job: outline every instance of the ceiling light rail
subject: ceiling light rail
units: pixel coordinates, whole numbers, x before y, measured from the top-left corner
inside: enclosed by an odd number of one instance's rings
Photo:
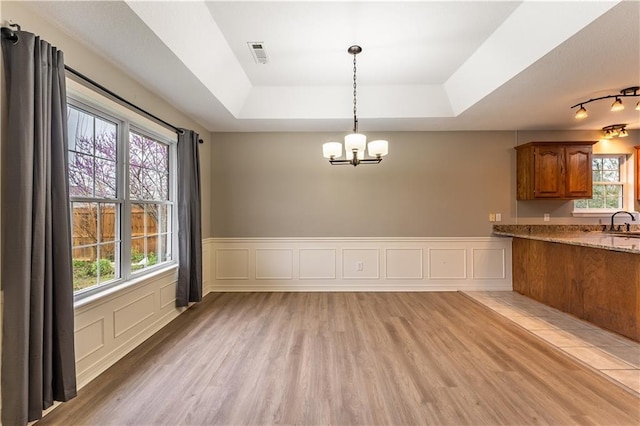
[[[366,143],[366,135],[358,133],[357,106],[357,102],[356,55],[362,52],[362,48],[356,44],[348,48],[347,52],[353,56],[353,133],[346,135],[344,139],[345,149],[345,159],[338,159],[342,154],[342,144],[339,142],[328,142],[323,144],[323,157],[328,158],[331,165],[353,165],[354,167],[360,164],[377,164],[382,161],[382,157],[388,154],[388,141],[384,140],[376,140]],[[368,148],[368,155],[375,158],[365,158],[365,148]]]
[[[610,125],[602,128],[603,134],[604,139],[610,139],[615,137],[622,138],[629,136],[628,131],[626,129],[627,124],[613,124],[615,125]]]
[[[586,101],[580,102],[572,106],[571,109],[578,107],[580,107],[575,114],[575,118],[580,120],[589,116],[584,105],[600,100],[615,98],[610,110],[613,112],[624,110],[624,106],[621,98],[630,97],[640,97],[640,93],[638,93],[640,86],[633,86],[621,90],[619,94],[614,94],[590,99]],[[636,105],[635,109],[640,111],[640,100]]]

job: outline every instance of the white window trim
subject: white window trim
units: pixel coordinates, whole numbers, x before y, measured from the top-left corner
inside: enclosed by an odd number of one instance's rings
[[[172,260],[145,268],[144,270],[131,272],[129,262],[120,262],[120,277],[106,283],[84,289],[74,293],[74,306],[79,306],[89,301],[94,301],[111,294],[118,289],[126,288],[144,281],[165,270],[178,267],[178,252],[177,194],[177,137],[175,133],[97,92],[69,78],[66,78],[67,90],[67,97],[69,104],[115,121],[119,128],[119,137],[128,141],[130,130],[141,133],[167,144],[170,151],[170,173],[173,177],[169,190],[169,197],[173,204],[172,227]],[[130,253],[130,241],[125,241],[126,236],[121,233],[120,251],[122,259],[125,253]],[[118,175],[118,186],[121,190],[125,190],[128,177],[123,175],[119,168]],[[117,195],[121,208],[126,211],[131,202],[127,197],[121,194]],[[128,153],[126,149],[121,149],[118,155],[118,161],[128,162]],[[125,230],[127,215],[123,215],[121,220],[126,219],[121,225]],[[110,202],[106,198],[98,202]],[[126,243],[128,250],[123,250]]]
[[[635,197],[633,185],[634,179],[634,171],[632,165],[632,159],[627,153],[603,153],[599,154],[594,154],[594,157],[607,157],[618,156],[623,158],[624,160],[621,166],[621,174],[624,176],[622,182],[624,186],[623,193],[623,207],[620,209],[591,208],[581,209],[575,209],[575,201],[572,213],[572,217],[593,218],[610,218],[613,213],[623,210],[631,212],[636,218],[636,220],[639,220],[639,214],[633,210],[634,208],[634,197]]]

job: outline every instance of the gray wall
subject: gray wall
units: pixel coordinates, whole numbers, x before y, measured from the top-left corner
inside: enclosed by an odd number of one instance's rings
[[[422,237],[487,236],[491,234],[490,212],[500,212],[505,222],[514,216],[512,197],[515,192],[514,161],[515,132],[395,132],[382,134],[368,134],[369,139],[384,137],[389,140],[390,152],[379,165],[331,166],[321,153],[321,143],[340,137],[344,134],[314,133],[213,133],[212,138],[212,204],[210,226],[215,237]]]
[[[532,141],[599,140],[601,131],[498,131],[492,132],[399,132],[368,135],[370,140],[381,136],[389,140],[390,152],[380,165],[330,166],[321,154],[322,142],[341,139],[344,134],[324,133],[212,133],[212,166],[210,228],[214,237],[452,237],[491,236],[492,223],[488,221],[489,213],[501,213],[503,224],[537,224],[599,223],[597,218],[577,218],[572,216],[573,202],[561,200],[516,201],[515,196],[515,146]],[[609,153],[634,154],[633,145],[640,145],[640,131],[635,130],[626,138],[597,142],[593,153]],[[550,222],[543,222],[544,213],[550,213]]]

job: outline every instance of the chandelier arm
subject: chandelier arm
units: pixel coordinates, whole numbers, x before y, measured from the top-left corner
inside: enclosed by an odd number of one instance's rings
[[[377,158],[367,158],[359,160],[361,164],[377,164],[381,162],[382,160],[382,158],[375,157]]]
[[[335,159],[331,160],[330,158],[329,162],[333,165],[348,165],[352,164],[352,161],[350,160],[337,160]]]
[[[360,164],[377,164],[381,162],[383,158],[379,158],[377,157],[375,158],[368,158],[357,160],[354,163],[354,160],[336,160],[338,159],[329,160],[330,164],[335,165],[353,165],[354,167]]]

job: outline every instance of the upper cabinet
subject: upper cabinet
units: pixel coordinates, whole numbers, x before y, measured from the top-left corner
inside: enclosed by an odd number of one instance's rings
[[[635,183],[635,194],[636,200],[640,200],[640,150],[640,146],[635,146],[635,171],[634,175]]]
[[[517,154],[517,200],[546,199],[576,199],[592,197],[592,147],[597,141],[581,141],[579,142],[532,142],[515,147]]]

